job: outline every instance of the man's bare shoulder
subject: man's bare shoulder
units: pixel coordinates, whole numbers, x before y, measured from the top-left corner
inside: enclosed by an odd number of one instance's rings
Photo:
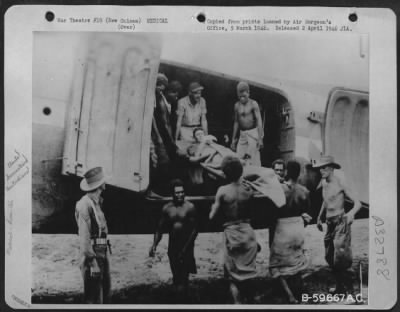
[[[334,174],[331,178],[330,182],[326,181],[326,185],[337,185],[341,188],[344,188],[345,184],[345,182],[343,178],[343,177],[335,175]]]
[[[219,192],[220,190],[219,195],[222,198],[228,198],[232,196],[235,196],[239,190],[237,187],[232,185],[233,184],[227,184],[229,185],[225,185],[221,187],[220,186]]]
[[[175,207],[174,203],[172,201],[167,203],[163,206],[162,211],[164,213],[165,213],[169,211]]]
[[[195,206],[192,202],[188,201],[185,200],[184,204],[186,209],[187,209],[188,212],[193,213],[191,212],[196,212]]]
[[[253,108],[258,109],[259,109],[259,105],[257,101],[253,99],[249,99],[250,102]]]
[[[228,189],[229,189],[229,185],[222,185],[224,186],[220,186],[217,191],[217,195],[221,195],[220,196],[227,193]]]
[[[235,112],[238,111],[238,110],[240,103],[239,101],[236,101],[234,105],[234,110]]]
[[[296,185],[296,189],[299,194],[304,198],[308,197],[309,195],[309,191],[306,187],[302,185],[297,183]]]
[[[190,209],[194,208],[194,204],[192,202],[185,200],[184,203],[185,207],[190,208]]]

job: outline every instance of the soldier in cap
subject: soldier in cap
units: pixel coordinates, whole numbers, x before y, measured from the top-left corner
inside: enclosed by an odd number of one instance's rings
[[[87,171],[84,175],[84,179],[80,182],[80,187],[86,194],[76,203],[75,217],[77,222],[80,248],[80,267],[83,279],[84,287],[84,302],[94,304],[109,303],[111,283],[110,276],[110,268],[107,249],[107,245],[109,246],[107,239],[108,230],[106,220],[102,208],[102,199],[101,195],[105,188],[105,179],[102,167],[97,167]]]
[[[206,115],[207,111],[205,99],[201,96],[202,90],[205,88],[197,82],[193,82],[189,84],[188,91],[188,96],[183,98],[178,101],[177,114],[177,120],[175,137],[177,141],[179,139],[190,142],[194,142],[193,135],[193,129],[198,127],[202,127],[206,136],[208,133],[208,125]]]
[[[322,187],[323,203],[317,221],[317,226],[320,231],[323,231],[322,222],[323,215],[326,219],[327,229],[324,239],[325,251],[325,258],[335,275],[336,281],[336,287],[329,290],[331,293],[346,294],[346,291],[352,291],[352,284],[350,276],[346,278],[347,273],[347,269],[351,267],[352,263],[351,236],[351,225],[354,219],[355,215],[361,208],[361,203],[357,198],[350,190],[341,177],[334,175],[334,169],[341,169],[340,165],[335,162],[333,156],[323,155],[320,160],[312,166],[319,169],[322,177]],[[352,209],[346,214],[344,209],[346,195],[354,204]],[[346,283],[348,287],[346,290]]]
[[[240,81],[237,86],[237,93],[239,100],[235,103],[234,110],[234,122],[231,147],[232,150],[237,152],[240,158],[249,160],[249,165],[261,166],[260,154],[260,150],[263,146],[263,128],[259,106],[257,102],[249,97],[250,93],[249,86],[246,82]],[[239,133],[239,140],[237,137]]]

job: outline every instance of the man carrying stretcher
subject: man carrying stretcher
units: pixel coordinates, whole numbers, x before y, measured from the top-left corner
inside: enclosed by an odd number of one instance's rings
[[[259,165],[252,165],[247,161],[239,157],[237,153],[217,143],[215,137],[211,135],[205,135],[201,128],[196,128],[194,131],[195,144],[189,146],[183,142],[177,142],[180,154],[185,155],[191,164],[189,169],[190,183],[198,185],[204,183],[203,175],[207,174],[214,179],[223,181],[226,177],[222,169],[222,162],[225,157],[236,157],[241,163],[243,167],[243,177],[247,184],[251,186],[253,190],[257,192],[256,196],[265,196],[270,198],[278,208],[285,204],[285,198],[284,193],[275,173],[272,169],[263,167]]]
[[[249,202],[253,195],[251,189],[244,184],[242,176],[243,170],[242,164],[238,158],[231,156],[226,156],[222,162],[222,169],[226,177],[230,184],[222,186],[218,189],[214,203],[209,216],[210,220],[214,219],[219,211],[222,211],[225,223],[223,224],[225,245],[224,252],[224,265],[225,275],[228,279],[230,283],[230,291],[235,304],[241,303],[242,282],[257,276],[256,263],[256,258],[258,247],[254,231],[250,224],[249,211]]]

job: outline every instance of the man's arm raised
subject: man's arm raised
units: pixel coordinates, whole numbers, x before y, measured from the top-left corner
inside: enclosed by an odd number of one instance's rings
[[[209,219],[212,220],[216,215],[219,209],[220,209],[222,197],[223,197],[222,192],[222,187],[220,187],[217,192],[215,199],[215,201],[212,206],[211,209],[209,216]]]

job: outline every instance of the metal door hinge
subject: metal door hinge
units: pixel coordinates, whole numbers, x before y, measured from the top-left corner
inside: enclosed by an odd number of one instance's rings
[[[325,118],[325,114],[321,112],[315,111],[311,111],[308,117],[306,118],[310,121],[316,123],[324,123]]]
[[[143,178],[141,173],[137,172],[135,172],[133,173],[134,179],[135,180],[138,182],[142,181]]]

